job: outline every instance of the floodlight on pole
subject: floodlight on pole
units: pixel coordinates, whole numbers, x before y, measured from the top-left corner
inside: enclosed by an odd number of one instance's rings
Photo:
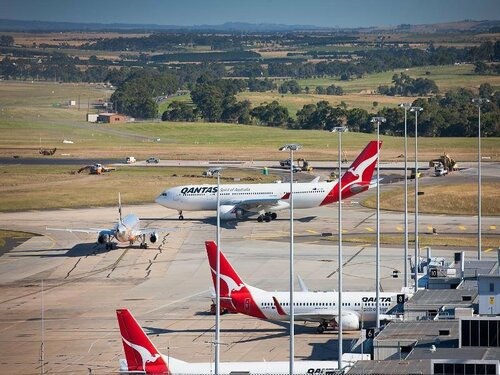
[[[293,192],[293,152],[302,148],[301,144],[287,144],[279,148],[280,151],[289,151],[290,155],[290,193],[289,197],[290,201],[290,271],[289,273],[290,277],[289,281],[290,295],[289,302],[290,308],[289,312],[290,318],[290,354],[289,371],[290,375],[294,375],[294,301],[293,297],[294,287],[294,238],[293,215],[293,203],[294,199]]]
[[[481,138],[481,105],[485,103],[489,103],[490,100],[483,98],[476,98],[471,101],[478,107],[478,231],[477,256],[479,261],[481,259],[482,237],[482,222],[481,224],[482,216],[482,211],[481,186],[482,184],[481,179]]]
[[[405,170],[404,177],[404,287],[407,288],[408,286],[408,190],[407,167],[407,112],[412,107],[411,103],[402,103],[398,106],[404,109],[404,172]]]
[[[342,134],[346,129],[346,127],[333,127],[332,132],[338,132],[338,180],[337,184],[338,188],[338,302],[338,316],[337,320],[338,326],[338,353],[339,369],[343,369],[342,355],[343,357],[343,339],[342,316],[342,303],[343,281],[343,268],[342,245],[342,185],[341,181],[342,173],[341,165],[342,159]]]
[[[220,236],[220,174],[223,168],[219,167],[211,169],[212,173],[217,175],[217,219],[216,242],[217,246],[216,261],[216,307],[215,338],[215,369],[215,375],[219,375],[220,371],[219,366],[220,368],[220,253],[221,249]]]
[[[380,173],[379,169],[380,161],[380,124],[386,122],[386,118],[378,116],[371,119],[372,123],[376,124],[377,130],[377,181],[376,188],[377,186],[376,195],[376,263],[376,328],[379,329],[380,327]]]
[[[415,261],[414,268],[414,292],[416,293],[418,290],[418,265],[419,243],[419,227],[418,204],[418,181],[419,177],[418,166],[418,113],[424,110],[422,107],[412,106],[409,111],[415,113],[415,177],[415,239],[415,244],[414,255]]]

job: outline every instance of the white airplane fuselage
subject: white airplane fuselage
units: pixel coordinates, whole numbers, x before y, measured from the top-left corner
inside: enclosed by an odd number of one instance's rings
[[[309,318],[295,318],[296,320],[311,321],[317,322],[321,321],[320,314],[334,312],[337,316],[338,312],[338,292],[316,292],[308,291],[306,292],[294,292],[294,315],[303,316],[309,316]],[[257,306],[266,318],[270,320],[289,321],[290,307],[289,301],[290,296],[289,292],[269,292],[247,286]],[[342,306],[343,314],[353,312],[357,314],[359,318],[365,322],[374,322],[376,319],[376,293],[372,292],[343,292],[342,301]],[[380,294],[380,314],[384,314],[397,302],[397,293],[389,293],[385,292]],[[272,297],[276,298],[286,315],[280,315]]]
[[[161,195],[157,197],[156,202],[168,208],[179,210],[192,211],[217,210],[217,185],[189,185],[172,188],[165,190]],[[289,183],[266,183],[264,184],[241,184],[221,185],[220,199],[221,205],[233,205],[245,200],[280,200],[283,204],[281,209],[285,209],[289,207],[289,199],[290,187]],[[332,191],[337,182],[299,183],[294,183],[294,208],[310,208],[319,206],[325,199],[329,192]],[[272,210],[279,210],[279,205],[278,207]]]
[[[140,221],[137,215],[133,214],[128,214],[123,218],[121,222],[117,223],[115,227],[115,236],[117,241],[125,243],[126,242],[134,242],[136,238],[136,234],[140,227]]]

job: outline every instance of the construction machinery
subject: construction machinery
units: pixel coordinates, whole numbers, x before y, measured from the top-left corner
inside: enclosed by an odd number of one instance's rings
[[[50,149],[40,148],[39,150],[39,154],[47,156],[51,156],[54,155],[57,149],[57,148]]]
[[[310,166],[308,161],[302,158],[298,158],[296,164],[292,164],[295,172],[302,171],[310,172],[314,169]],[[292,163],[290,159],[288,159],[280,161],[280,166],[285,167],[291,167]]]
[[[458,170],[458,166],[454,159],[449,156],[449,155],[445,153],[438,158],[429,161],[429,167],[433,167],[435,176],[444,176],[450,172]]]
[[[80,173],[87,170],[90,174],[100,175],[100,174],[113,171],[117,169],[113,167],[106,167],[101,164],[97,163],[98,164],[88,165],[83,167],[78,170],[78,173]]]

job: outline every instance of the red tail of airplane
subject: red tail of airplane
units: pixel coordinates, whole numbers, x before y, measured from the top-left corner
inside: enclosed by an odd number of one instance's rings
[[[127,362],[128,371],[143,371],[149,374],[170,374],[168,367],[163,358],[159,352],[127,309],[119,309],[116,312]]]
[[[358,156],[347,171],[341,176],[342,196],[342,200],[363,191],[368,190],[378,158],[379,151],[383,142],[370,141],[363,151]],[[326,205],[338,201],[339,196],[338,185],[337,183],[320,205]]]
[[[255,302],[253,297],[251,291],[259,291],[259,289],[249,286],[243,282],[222,252],[220,252],[220,287],[221,307],[225,308],[229,310],[242,313],[256,317],[265,319],[266,318]],[[212,241],[206,241],[205,243],[211,271],[214,287],[216,289],[216,273],[217,251],[217,245]]]

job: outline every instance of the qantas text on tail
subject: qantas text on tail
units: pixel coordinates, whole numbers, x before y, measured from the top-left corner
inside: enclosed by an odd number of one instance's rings
[[[224,255],[220,251],[220,289],[221,307],[228,310],[267,320],[289,320],[289,292],[269,292],[251,286],[243,282]],[[338,292],[313,292],[305,290],[294,293],[295,320],[302,321],[319,322],[317,330],[321,334],[329,327],[337,327],[336,319],[338,315]],[[344,330],[357,330],[361,328],[361,322],[372,323],[376,320],[376,294],[372,292],[343,292],[343,301],[342,325]],[[404,302],[405,295],[396,293],[386,292],[380,294],[381,320],[390,320],[398,318],[387,313],[398,302]],[[206,248],[214,286],[216,282],[216,267],[217,247],[213,241],[206,241]]]
[[[289,208],[290,195],[289,184],[273,183],[266,184],[243,184],[221,185],[220,197],[221,207],[221,219],[225,220],[238,219],[257,214],[259,221],[269,221],[277,217],[276,211],[283,210]],[[156,202],[168,208],[179,210],[179,219],[183,219],[182,211],[201,211],[217,209],[217,185],[188,185],[168,189],[156,198]],[[343,175],[341,180],[342,188],[342,200],[367,190],[370,186],[374,169],[376,165],[381,144],[371,140],[349,168]],[[294,208],[312,208],[337,202],[339,197],[338,186],[338,181],[326,182],[318,182],[294,183]]]

